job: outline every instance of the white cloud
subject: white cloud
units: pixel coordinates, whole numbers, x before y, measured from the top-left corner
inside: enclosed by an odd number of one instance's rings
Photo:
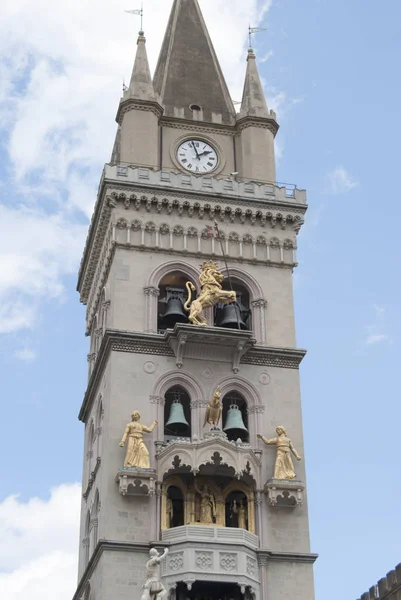
[[[14,353],[14,357],[24,362],[28,363],[33,362],[36,358],[36,353],[32,350],[28,348],[25,348],[21,350],[16,350]]]
[[[0,503],[0,529],[2,533],[0,540],[0,597],[9,600],[54,600],[71,600],[75,590],[77,571],[77,550],[79,542],[79,521],[81,490],[79,484],[73,485],[62,485],[52,490],[49,500],[32,499],[27,502],[21,502],[17,496],[10,496]]]
[[[61,279],[63,275],[75,273],[86,235],[86,227],[69,221],[62,214],[48,215],[41,210],[24,207],[10,208],[0,205],[0,221],[2,225],[2,234],[0,238],[0,260],[2,267],[0,271],[0,334],[34,326],[39,300],[47,299],[62,298],[64,290]]]
[[[369,346],[392,342],[391,341],[391,337],[388,332],[388,328],[386,316],[386,310],[383,306],[377,305],[373,307],[375,315],[370,325],[365,328],[366,330],[365,344]]]
[[[3,196],[0,202],[0,219],[4,239],[0,239],[0,259],[3,263],[0,278],[0,334],[35,326],[39,307],[43,300],[63,297],[63,275],[76,272],[86,233],[86,226],[79,224],[91,214],[103,164],[110,158],[116,127],[114,118],[121,92],[123,78],[129,79],[135,53],[139,19],[124,12],[128,7],[126,0],[87,2],[71,0],[63,4],[63,9],[53,0],[3,0],[0,23],[0,152],[4,151],[8,158],[10,177],[2,186]],[[233,97],[241,98],[246,62],[247,24],[258,25],[271,4],[271,0],[202,0],[201,5]],[[145,24],[151,68],[155,66],[171,6],[171,1],[146,0]]]
[[[351,175],[343,166],[338,166],[329,173],[328,173],[327,177],[329,188],[329,192],[334,195],[342,195],[356,188],[360,185],[358,180]]]

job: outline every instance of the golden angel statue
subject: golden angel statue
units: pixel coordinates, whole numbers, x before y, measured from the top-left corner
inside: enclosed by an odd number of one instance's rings
[[[281,480],[291,480],[296,478],[296,476],[292,459],[291,452],[299,462],[301,458],[293,446],[291,440],[287,437],[287,433],[284,427],[278,426],[276,430],[278,438],[268,439],[259,434],[257,437],[263,441],[267,445],[275,445],[277,449],[277,453],[273,478]]]
[[[134,468],[151,469],[149,454],[143,440],[143,432],[151,433],[157,424],[159,422],[155,421],[150,427],[143,425],[139,422],[140,418],[140,414],[138,411],[134,411],[131,416],[132,421],[127,424],[123,437],[120,443],[120,447],[124,447],[128,438],[124,467]]]
[[[215,392],[212,399],[209,403],[205,413],[204,427],[207,424],[213,425],[214,427],[218,427],[222,412],[221,393],[219,386]]]
[[[204,309],[214,306],[218,303],[234,303],[236,300],[236,292],[223,290],[221,284],[224,278],[217,265],[214,261],[205,261],[201,266],[202,271],[200,276],[201,292],[198,298],[192,300],[192,293],[197,290],[192,282],[187,282],[188,299],[184,306],[185,310],[190,312],[188,319],[192,324],[200,326],[207,326],[208,322],[204,315]]]

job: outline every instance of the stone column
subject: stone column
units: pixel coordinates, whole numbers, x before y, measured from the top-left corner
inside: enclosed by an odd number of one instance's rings
[[[160,292],[158,288],[152,287],[144,287],[145,301],[145,322],[144,333],[157,333],[157,313],[158,299]]]
[[[252,307],[253,329],[256,338],[258,342],[262,345],[266,345],[267,334],[266,329],[266,315],[267,301],[264,299],[257,299],[251,303]]]

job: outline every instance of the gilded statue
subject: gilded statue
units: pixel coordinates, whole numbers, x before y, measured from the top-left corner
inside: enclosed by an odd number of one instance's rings
[[[248,529],[247,526],[247,511],[245,506],[241,500],[239,506],[236,501],[234,501],[233,508],[233,513],[237,515],[238,519],[238,528],[243,529]]]
[[[147,579],[145,584],[143,587],[144,591],[141,600],[165,600],[167,597],[167,592],[161,581],[161,572],[160,565],[162,561],[168,554],[168,549],[166,548],[161,556],[156,549],[151,549],[149,553],[150,558],[146,565],[147,575]]]
[[[171,499],[167,497],[166,506],[166,517],[167,527],[168,529],[172,528],[173,522],[174,512],[173,503]]]
[[[214,427],[218,427],[222,412],[221,391],[219,387],[218,387],[213,396],[207,407],[205,415],[204,427],[207,424],[213,425]]]
[[[296,478],[296,476],[292,459],[291,452],[299,462],[301,458],[293,446],[291,440],[287,437],[287,433],[284,427],[280,426],[276,430],[278,438],[268,439],[259,434],[257,437],[263,441],[267,445],[276,445],[277,450],[275,466],[273,478],[281,480],[291,480]]]
[[[185,310],[189,312],[189,320],[192,324],[200,326],[207,326],[208,322],[204,315],[204,309],[214,306],[218,303],[234,303],[236,300],[236,292],[223,290],[221,284],[224,278],[217,265],[214,261],[205,261],[201,266],[202,271],[200,277],[201,292],[198,298],[192,300],[192,293],[197,290],[192,282],[187,282],[186,286],[188,293],[188,299],[184,306]]]
[[[195,490],[200,497],[200,523],[205,524],[213,524],[215,520],[216,516],[216,503],[214,495],[209,490],[207,485],[202,486],[200,490],[195,479]]]
[[[155,421],[150,427],[140,424],[140,414],[138,411],[134,411],[131,416],[132,421],[127,424],[123,437],[120,443],[120,447],[124,447],[128,439],[124,467],[134,468],[151,469],[149,454],[143,440],[143,432],[151,433],[157,424],[159,422]]]

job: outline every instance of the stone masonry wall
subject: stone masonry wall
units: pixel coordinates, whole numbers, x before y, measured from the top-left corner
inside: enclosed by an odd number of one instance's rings
[[[359,600],[401,600],[401,562],[396,568],[388,573],[387,576],[379,580],[378,584],[371,587],[369,591],[363,594]]]

